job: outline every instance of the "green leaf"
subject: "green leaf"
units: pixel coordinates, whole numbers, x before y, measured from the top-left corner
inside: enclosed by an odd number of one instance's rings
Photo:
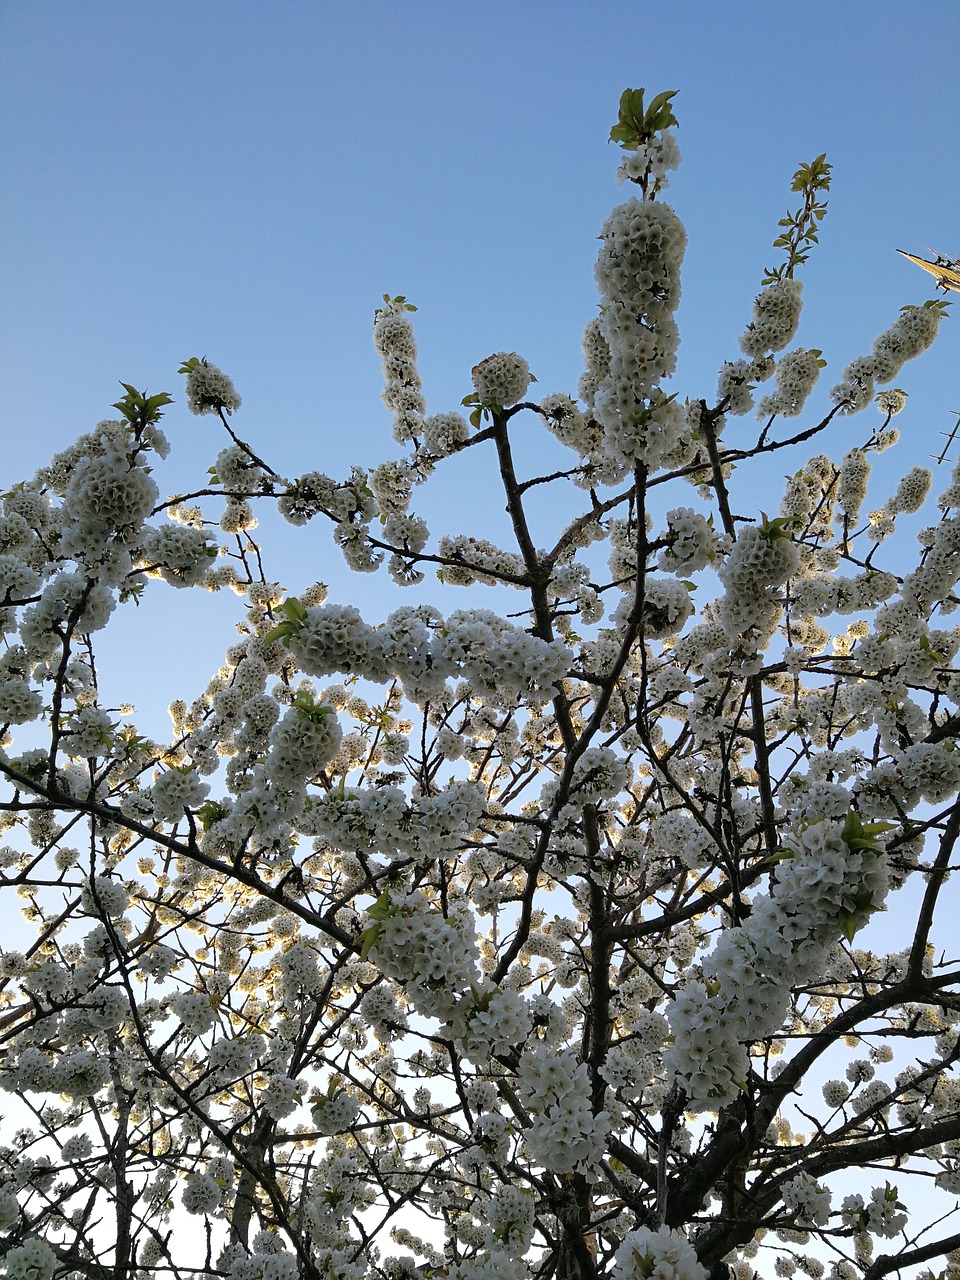
[[[140,431],[146,426],[154,423],[162,417],[162,409],[173,402],[172,396],[165,392],[150,396],[145,393],[141,393],[134,387],[121,381],[120,385],[124,388],[126,395],[111,406],[117,409],[135,431]]]
[[[646,121],[654,123],[657,131],[678,123],[669,104],[671,99],[677,96],[678,91],[666,91],[657,95],[650,104],[645,117]]]
[[[644,1280],[648,1280],[653,1274],[655,1265],[654,1260],[650,1252],[648,1251],[641,1255],[635,1247],[633,1250],[633,1257],[636,1269],[638,1273]]]
[[[387,918],[391,914],[390,907],[390,903],[389,890],[384,889],[372,907],[368,908],[367,914],[375,920],[381,921]]]
[[[301,623],[307,618],[307,611],[297,598],[293,597],[289,597],[283,603],[281,607],[283,612],[290,621]]]
[[[499,994],[501,988],[495,988],[491,991],[481,994],[472,983],[470,989],[473,997],[475,1010],[482,1013],[488,1009],[495,995]]]
[[[838,916],[838,920],[842,934],[848,942],[852,942],[856,931],[856,923],[854,915],[841,907]]]
[[[379,936],[383,926],[378,922],[369,926],[361,932],[357,941],[362,943],[360,952],[361,960],[366,961]]]
[[[761,513],[763,520],[760,531],[766,537],[772,541],[790,536],[788,531],[790,526],[795,523],[796,517],[792,516],[775,518],[770,520],[766,517],[765,513]]]
[[[919,647],[931,657],[935,661],[942,663],[946,661],[946,656],[933,648],[930,643],[929,639],[926,635],[922,635],[919,639]]]
[[[794,857],[795,851],[788,848],[781,848],[766,856],[763,863],[768,865],[775,864]]]
[[[868,837],[884,833],[896,828],[896,823],[880,821],[875,823],[863,824],[862,831],[864,837]]]
[[[217,802],[213,800],[208,800],[194,812],[199,819],[204,830],[208,830],[214,822],[226,816],[227,810]]]
[[[840,839],[849,844],[851,840],[863,837],[863,826],[858,814],[852,809],[847,814],[844,827]]]
[[[270,645],[281,639],[285,644],[298,628],[295,624],[288,620],[280,623],[270,631],[263,638],[264,644]]]
[[[644,88],[634,90],[625,90],[621,96],[620,107],[626,121],[638,127],[642,125],[645,113],[644,108]]]
[[[611,129],[609,138],[626,150],[636,150],[662,130],[678,123],[669,102],[678,91],[668,91],[657,95],[645,110],[644,103],[644,89],[625,89],[620,98],[617,123]]]

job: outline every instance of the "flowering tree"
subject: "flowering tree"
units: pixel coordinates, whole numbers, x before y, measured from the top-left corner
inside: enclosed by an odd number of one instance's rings
[[[947,624],[960,571],[960,472],[947,485],[913,562],[890,557],[899,521],[925,504],[932,473],[917,466],[864,518],[871,455],[895,445],[903,392],[877,389],[934,340],[943,303],[907,308],[839,380],[824,416],[793,428],[824,364],[819,351],[795,347],[803,266],[824,212],[830,170],[822,156],[795,175],[800,208],[787,218],[748,325],[711,398],[665,392],[675,361],[684,226],[660,195],[678,159],[671,98],[626,91],[614,132],[634,194],[604,224],[597,270],[601,314],[587,325],[579,393],[530,398],[531,373],[520,355],[499,352],[476,364],[466,411],[426,415],[408,303],[386,297],[374,324],[399,456],[344,479],[281,476],[232,427],[240,400],[229,377],[204,359],[183,365],[189,408],[218,419],[227,435],[209,484],[163,503],[151,469],[169,450],[158,422],[171,397],[125,388],[116,413],[3,497],[0,533],[3,889],[20,900],[36,939],[2,953],[2,1083],[10,1103],[0,1161],[0,1252],[11,1280],[219,1276],[238,1279],[622,1277],[878,1276],[928,1265],[958,1275],[960,1164],[960,964],[934,932],[959,830],[960,630]],[[241,632],[203,694],[171,703],[172,738],[151,742],[98,694],[96,639],[115,614],[135,626],[137,597],[170,588],[232,589],[247,602]],[[274,582],[254,534],[254,503],[274,502],[292,525],[328,520],[349,566],[415,589],[428,571],[472,605],[447,612],[416,602],[370,622],[316,585]],[[515,542],[509,549],[467,534],[432,538],[410,501],[455,452],[495,454]],[[510,442],[519,422],[566,445],[569,465],[547,475],[520,476]],[[808,452],[831,424],[874,403],[882,416],[841,459]],[[570,515],[552,547],[540,547],[528,495],[548,485]],[[781,453],[793,469],[775,517],[757,509],[756,470]],[[509,619],[482,607],[489,585],[516,589]],[[763,425],[729,439],[730,420],[755,410]],[[887,902],[898,934],[867,927]]]

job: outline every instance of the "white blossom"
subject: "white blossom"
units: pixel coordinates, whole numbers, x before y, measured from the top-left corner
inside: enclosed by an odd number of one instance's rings
[[[473,383],[480,405],[501,409],[512,406],[523,398],[532,379],[527,361],[515,353],[498,352],[475,365],[472,371]]]
[[[242,402],[230,378],[221,369],[202,358],[194,364],[187,374],[186,385],[187,402],[191,412],[198,415],[215,414],[221,409],[228,414],[238,410]]]

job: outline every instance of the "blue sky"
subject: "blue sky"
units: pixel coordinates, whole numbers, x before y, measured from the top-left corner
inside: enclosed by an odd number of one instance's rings
[[[528,359],[543,391],[576,389],[583,324],[595,313],[594,239],[611,206],[629,194],[615,186],[616,149],[606,141],[622,88],[675,89],[684,163],[667,194],[688,226],[677,392],[711,397],[721,360],[734,357],[798,163],[827,151],[835,178],[820,248],[807,267],[801,341],[827,357],[819,406],[848,359],[864,352],[903,306],[931,296],[928,279],[893,251],[960,250],[958,156],[960,8],[955,2],[899,3],[607,3],[305,3],[227,0],[7,0],[0,9],[0,154],[7,187],[0,265],[6,338],[0,357],[4,488],[108,413],[122,380],[179,398],[166,420],[175,454],[158,479],[165,493],[197,482],[222,446],[209,422],[188,417],[176,368],[184,357],[205,354],[232,374],[245,400],[236,427],[287,474],[317,468],[336,476],[394,453],[370,331],[373,311],[385,290],[413,300],[429,410],[453,408],[470,389],[469,368],[494,350],[517,350]],[[900,423],[914,435],[890,462],[899,472],[933,451],[959,403],[957,317],[944,324],[937,346],[898,379],[912,397]],[[503,503],[455,459],[445,497],[424,499],[436,531],[497,532]],[[275,574],[296,555],[288,586],[345,576],[324,530],[294,539],[282,528]],[[144,654],[160,662],[172,642],[160,624],[174,593],[161,588]],[[394,603],[395,591],[365,579],[359,590],[373,620]],[[215,666],[229,637],[190,622],[195,643]],[[829,443],[837,456],[863,437],[865,420],[851,419]],[[208,605],[217,620],[240,616],[232,597]],[[528,445],[531,467],[543,446],[539,436]]]

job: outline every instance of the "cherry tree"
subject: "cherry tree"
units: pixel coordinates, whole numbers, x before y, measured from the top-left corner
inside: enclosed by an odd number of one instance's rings
[[[0,1251],[10,1280],[224,1277],[229,1280],[684,1278],[960,1274],[960,970],[942,897],[960,829],[960,630],[950,624],[960,570],[960,468],[943,480],[920,529],[933,471],[917,466],[868,502],[872,457],[898,443],[899,369],[933,342],[945,303],[906,307],[840,377],[819,416],[804,411],[825,362],[819,350],[792,346],[801,313],[800,271],[818,237],[831,171],[823,156],[798,170],[771,266],[716,389],[672,390],[685,227],[662,195],[678,159],[672,95],[625,91],[613,135],[630,195],[605,221],[596,271],[600,311],[586,326],[577,396],[538,387],[520,354],[499,351],[476,363],[464,405],[427,415],[409,303],[386,296],[374,328],[397,449],[374,469],[283,476],[235,429],[241,401],[229,376],[204,358],[183,364],[187,405],[225,433],[211,472],[191,493],[161,502],[164,410],[173,398],[125,385],[115,412],[21,484],[5,483],[0,519],[1,868],[9,931],[0,961],[5,1118],[0,1160]],[[246,611],[207,687],[172,700],[170,739],[153,741],[99,692],[97,642],[106,626],[137,630],[140,597],[173,590],[235,591]],[[292,526],[328,523],[349,568],[406,586],[411,603],[371,619],[270,562],[255,511],[271,503]],[[495,458],[513,541],[497,547],[479,531],[434,536],[412,507],[466,449]],[[525,475],[513,452],[516,431],[550,433],[565,465]],[[866,410],[858,445],[833,458],[831,425]],[[549,491],[563,529],[546,547],[535,501]],[[773,462],[791,472],[783,492],[764,502]]]

